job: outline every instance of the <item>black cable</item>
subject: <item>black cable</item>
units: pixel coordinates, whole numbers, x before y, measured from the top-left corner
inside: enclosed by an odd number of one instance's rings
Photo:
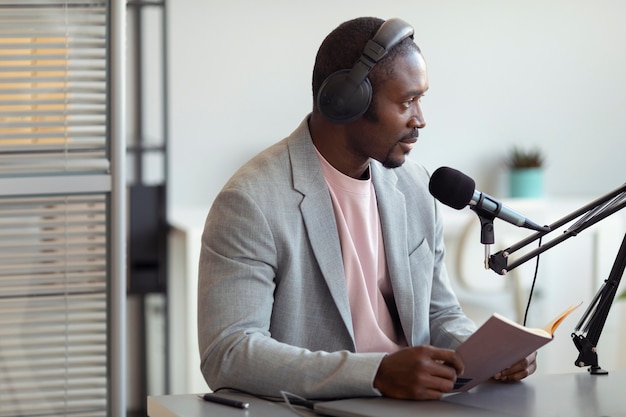
[[[536,256],[536,262],[534,274],[532,283],[526,308],[523,323],[524,326],[526,326],[529,309],[531,302],[534,290],[534,289],[538,274],[539,262],[540,254]],[[542,240],[543,236],[538,239],[540,240],[539,241],[538,245],[540,248]]]

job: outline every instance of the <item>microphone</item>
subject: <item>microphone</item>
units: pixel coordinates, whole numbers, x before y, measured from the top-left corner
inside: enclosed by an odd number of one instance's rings
[[[447,167],[440,167],[433,173],[429,183],[429,190],[432,195],[442,203],[455,209],[459,210],[469,205],[471,209],[480,214],[484,214],[492,218],[498,218],[514,225],[542,232],[549,232],[551,227],[545,226],[541,226],[513,210],[505,206],[500,202],[492,197],[475,189],[475,181],[468,176],[457,170]]]

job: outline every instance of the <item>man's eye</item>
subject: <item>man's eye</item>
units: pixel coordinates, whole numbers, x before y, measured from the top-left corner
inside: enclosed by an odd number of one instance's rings
[[[408,109],[415,100],[415,98],[412,98],[402,103],[402,105],[403,107]]]
[[[402,103],[402,106],[407,109],[410,108],[411,104],[417,101],[421,101],[421,97],[422,98],[425,96],[423,95],[420,96],[418,98],[418,96],[410,98],[410,99]]]

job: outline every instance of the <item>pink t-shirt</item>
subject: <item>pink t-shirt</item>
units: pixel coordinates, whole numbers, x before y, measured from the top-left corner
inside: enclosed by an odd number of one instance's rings
[[[345,175],[328,163],[318,152],[323,174],[330,190],[341,246],[357,352],[394,352],[407,345],[396,317],[395,326],[393,316],[397,316],[393,294],[387,269],[385,253],[374,186],[370,178],[366,180],[359,180]]]

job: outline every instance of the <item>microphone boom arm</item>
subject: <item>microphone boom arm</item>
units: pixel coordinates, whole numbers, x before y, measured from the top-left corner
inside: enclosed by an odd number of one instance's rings
[[[511,246],[490,256],[489,267],[495,272],[502,275],[564,241],[620,210],[626,207],[626,200],[622,201],[626,196],[626,183],[620,187],[558,220],[550,225],[548,231],[539,231]],[[582,220],[559,236],[522,256],[518,259],[508,264],[507,259],[510,255],[532,243],[542,237],[585,214],[592,216]],[[616,203],[611,205],[611,201]]]
[[[575,330],[571,335],[573,341],[579,353],[579,355],[574,364],[579,367],[590,366],[589,371],[593,374],[607,374],[608,372],[599,367],[596,347],[617,291],[618,287],[626,266],[626,234],[625,234],[609,276],[604,282],[575,328]]]
[[[541,231],[533,234],[508,248],[489,256],[488,265],[495,272],[502,275],[555,246],[620,210],[626,207],[626,183],[620,187],[573,212],[550,225],[550,231]],[[571,335],[574,343],[580,354],[574,364],[579,367],[590,366],[589,370],[590,374],[604,374],[609,373],[599,367],[596,348],[609,312],[617,292],[618,287],[626,266],[626,232],[609,275],[600,288]],[[559,236],[531,251],[508,264],[508,259],[510,255],[575,219],[584,216]]]

